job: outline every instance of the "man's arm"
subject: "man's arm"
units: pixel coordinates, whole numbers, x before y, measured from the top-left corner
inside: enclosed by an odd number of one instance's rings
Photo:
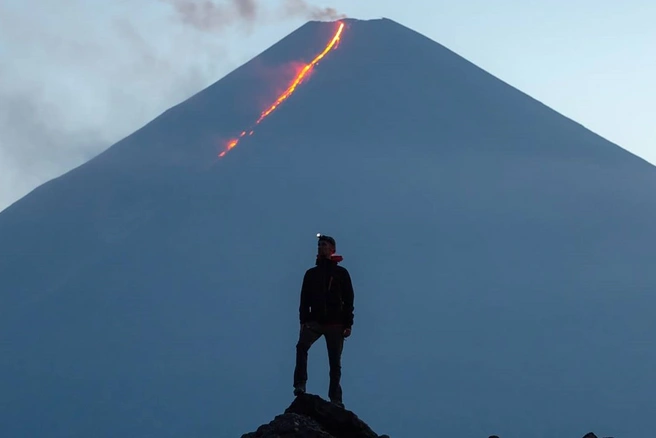
[[[350,275],[348,270],[344,269],[344,288],[342,297],[343,303],[343,322],[345,327],[348,328],[352,327],[354,320],[354,292]]]
[[[301,324],[306,324],[310,312],[309,289],[308,273],[306,270],[303,280],[301,289],[299,311],[299,319]]]

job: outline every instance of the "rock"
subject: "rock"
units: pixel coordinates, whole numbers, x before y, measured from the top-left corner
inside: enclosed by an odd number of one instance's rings
[[[262,425],[254,432],[243,434],[240,438],[279,438],[283,437],[288,438],[335,438],[323,430],[320,424],[308,417],[292,413],[277,416],[269,424]]]
[[[298,396],[282,414],[277,416],[269,423],[261,426],[254,432],[244,434],[241,438],[391,438],[386,435],[378,435],[353,412],[335,405],[314,394],[303,394]]]
[[[298,395],[283,414],[278,415],[270,422],[261,426],[254,432],[243,434],[240,438],[391,438],[387,435],[378,435],[363,421],[353,412],[335,405],[323,399],[319,396],[311,394]],[[598,438],[594,433],[589,432],[582,438]],[[499,438],[499,435],[491,435],[487,438]]]

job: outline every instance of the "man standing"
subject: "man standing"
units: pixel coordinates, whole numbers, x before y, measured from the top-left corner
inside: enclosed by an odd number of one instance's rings
[[[325,337],[330,369],[330,381],[328,395],[331,402],[343,407],[341,383],[341,357],[344,339],[350,336],[354,317],[354,293],[348,269],[337,265],[343,258],[336,254],[336,246],[335,239],[329,236],[319,234],[317,259],[314,267],[307,270],[303,279],[299,306],[300,328],[299,338],[296,347],[296,364],[294,374],[294,394],[299,395],[306,391],[308,352],[313,343],[323,335]]]

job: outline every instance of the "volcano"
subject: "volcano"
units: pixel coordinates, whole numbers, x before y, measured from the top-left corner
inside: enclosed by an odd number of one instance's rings
[[[1,437],[203,437],[238,436],[266,422],[291,402],[300,287],[304,271],[314,265],[317,232],[334,236],[355,288],[355,322],[342,354],[344,404],[389,436],[579,436],[591,429],[608,436],[650,436],[654,428],[656,271],[653,267],[656,168],[512,87],[439,44],[394,21],[349,19],[338,22],[309,22],[207,88],[174,107],[82,165],[42,185],[0,213],[0,365]],[[308,391],[326,397],[328,378],[327,356],[322,340],[310,349]],[[313,64],[334,38],[341,22],[344,26],[338,42]],[[308,65],[307,72],[287,97],[280,99]]]

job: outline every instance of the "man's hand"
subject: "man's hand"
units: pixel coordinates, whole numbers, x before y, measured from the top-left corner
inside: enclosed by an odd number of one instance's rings
[[[348,327],[344,329],[343,334],[344,338],[348,338],[351,334],[351,327]]]

